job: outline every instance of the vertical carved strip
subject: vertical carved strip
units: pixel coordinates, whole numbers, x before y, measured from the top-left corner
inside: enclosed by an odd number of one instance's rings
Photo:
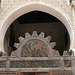
[[[11,60],[7,59],[6,70],[10,71],[9,70],[10,66],[10,61]]]
[[[63,58],[60,58],[61,67],[63,70],[64,66],[64,62]]]

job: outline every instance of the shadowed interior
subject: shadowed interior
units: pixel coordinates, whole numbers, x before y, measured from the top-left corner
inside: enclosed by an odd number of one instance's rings
[[[16,50],[17,49],[13,46],[15,42],[19,42],[18,37],[20,36],[25,37],[25,33],[28,32],[29,32],[31,35],[33,31],[37,31],[38,35],[40,32],[44,32],[45,34],[45,38],[46,36],[50,36],[52,37],[51,41],[53,42],[57,42],[55,43],[57,44],[54,49],[58,50],[61,56],[62,54],[63,56],[63,51],[66,50],[68,50],[69,49],[70,41],[69,37],[68,32],[63,23],[59,20],[53,16],[47,13],[39,11],[33,11],[31,12],[30,12],[21,16],[12,23],[8,29],[5,36],[5,40],[4,43],[5,47],[5,51],[9,52],[8,53],[8,55],[10,55],[12,51]]]

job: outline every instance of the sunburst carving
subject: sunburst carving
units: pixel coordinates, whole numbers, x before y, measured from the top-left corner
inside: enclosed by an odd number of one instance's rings
[[[55,42],[50,42],[51,40],[51,36],[47,36],[46,38],[44,37],[45,33],[43,32],[42,32],[38,35],[36,31],[33,31],[32,35],[31,36],[28,32],[26,33],[25,34],[25,38],[20,36],[18,39],[19,39],[20,43],[15,43],[14,45],[17,49],[22,41],[23,43],[23,40],[29,37],[34,36],[32,37],[37,37],[37,36],[41,38],[43,38],[48,42],[49,42],[51,47],[53,48],[57,45],[56,44]]]
[[[33,51],[33,52],[31,52],[33,55],[32,55],[33,57],[38,57],[38,56],[41,56],[42,57],[42,56],[45,56],[46,57],[48,53],[48,51],[49,50],[47,46],[47,44],[44,43],[43,40],[46,41],[46,43],[48,43],[48,45],[51,47],[52,50],[55,50],[53,49],[56,46],[56,43],[55,42],[51,42],[51,36],[44,37],[45,36],[45,33],[44,32],[41,32],[38,36],[37,31],[33,31],[32,35],[29,34],[28,32],[27,33],[25,33],[25,38],[24,37],[22,37],[21,36],[18,38],[19,39],[19,43],[16,43],[14,45],[17,49],[16,51],[14,51],[12,52],[11,56],[13,56],[16,55],[16,52],[17,52],[18,48],[22,43],[25,40],[29,38],[32,38],[30,41],[28,40],[28,43],[25,44],[25,46],[23,48],[25,53],[25,57],[26,57],[26,54],[28,56],[26,52],[29,50],[31,51]],[[39,37],[40,39],[43,39],[42,41],[41,40],[40,41],[38,39],[33,39],[34,37],[36,38]],[[33,53],[34,51],[37,51],[37,52],[35,53],[35,56],[33,56],[34,54]],[[32,49],[36,49],[34,51]],[[37,55],[41,53],[41,55]],[[37,42],[37,44],[35,42]],[[27,45],[27,48],[26,48]],[[31,47],[33,47],[31,48]],[[39,47],[37,48],[37,47]],[[37,50],[39,50],[37,51]],[[38,52],[38,51],[40,51]],[[37,54],[37,53],[39,53]],[[46,54],[47,53],[47,54]],[[42,55],[43,54],[43,55]],[[45,55],[44,55],[45,54]],[[30,56],[29,57],[30,57]]]

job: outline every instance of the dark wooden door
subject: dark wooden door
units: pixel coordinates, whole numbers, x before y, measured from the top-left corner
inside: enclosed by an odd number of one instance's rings
[[[72,71],[54,71],[49,75],[73,75]]]
[[[42,73],[38,72],[31,72],[29,73],[21,73],[21,75],[49,75],[49,73],[40,72]]]
[[[21,73],[21,75],[35,75],[35,73]]]

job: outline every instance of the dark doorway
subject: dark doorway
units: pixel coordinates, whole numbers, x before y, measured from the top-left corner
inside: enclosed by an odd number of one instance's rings
[[[49,73],[47,72],[31,72],[25,73],[26,72],[20,74],[23,75],[49,75]]]
[[[4,46],[6,52],[7,50],[8,54],[9,55],[10,55],[12,51],[16,50],[15,46],[14,48],[14,43],[18,43],[19,42],[18,37],[23,36],[21,37],[25,37],[25,33],[28,32],[29,32],[31,35],[33,31],[37,31],[39,35],[40,32],[44,32],[45,34],[45,38],[46,36],[50,36],[52,37],[51,41],[54,42],[56,42],[57,45],[56,46],[54,49],[59,51],[60,55],[63,55],[63,51],[68,50],[69,50],[70,41],[69,37],[68,32],[63,23],[55,17],[47,13],[39,11],[33,11],[31,12],[30,12],[21,16],[12,23],[8,29],[5,36],[5,40],[4,42],[5,48]]]

